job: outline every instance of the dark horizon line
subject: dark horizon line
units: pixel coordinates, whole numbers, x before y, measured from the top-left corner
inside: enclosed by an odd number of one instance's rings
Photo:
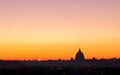
[[[72,59],[66,60],[68,59],[62,59],[58,58],[60,59],[44,59],[46,60],[40,59],[0,59],[0,61],[70,61]],[[100,59],[96,58],[94,58],[84,59],[87,60],[107,60],[118,59],[119,61],[120,57],[119,58],[115,57],[111,58],[98,58]],[[72,60],[75,61],[75,60],[76,59]]]

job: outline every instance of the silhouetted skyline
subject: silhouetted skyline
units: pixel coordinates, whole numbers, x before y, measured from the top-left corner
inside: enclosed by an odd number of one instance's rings
[[[0,75],[120,75],[120,0],[0,0]]]
[[[82,75],[80,74],[85,75],[95,75],[93,74],[102,75],[107,75],[120,74],[119,70],[120,68],[120,59],[115,59],[117,58],[111,59],[99,59],[99,60],[95,58],[91,59],[85,59],[84,54],[80,48],[76,53],[75,56],[75,58],[73,58],[70,60],[60,60],[62,59],[54,60],[44,60],[46,61],[40,60],[42,61],[36,60],[22,60],[24,61],[16,60],[0,60],[0,74],[2,75],[6,75],[10,74],[15,75],[35,75],[33,74],[40,75],[38,74],[43,75],[51,75],[49,74],[56,75]]]

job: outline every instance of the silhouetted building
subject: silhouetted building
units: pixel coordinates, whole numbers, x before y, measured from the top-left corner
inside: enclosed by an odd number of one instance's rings
[[[80,48],[79,50],[76,54],[75,60],[78,61],[84,61],[85,60],[83,52],[82,52]]]
[[[71,57],[70,61],[74,61],[73,57],[72,59]]]

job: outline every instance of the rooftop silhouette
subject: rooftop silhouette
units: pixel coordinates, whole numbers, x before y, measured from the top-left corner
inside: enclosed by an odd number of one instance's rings
[[[99,59],[99,60],[95,58],[91,59],[85,59],[84,54],[81,49],[79,49],[75,56],[75,59],[71,58],[71,60],[48,60],[44,61],[32,60],[26,60],[22,61],[18,60],[0,60],[0,75],[27,75],[25,74],[30,75],[82,75],[80,74],[85,75],[95,75],[97,72],[97,75],[116,75],[116,71],[120,75],[119,68],[120,70],[120,59],[115,59],[117,58],[111,59]],[[111,74],[108,74],[109,73]]]

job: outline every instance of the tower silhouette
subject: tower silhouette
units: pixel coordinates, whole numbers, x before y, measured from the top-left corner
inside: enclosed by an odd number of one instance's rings
[[[76,54],[75,59],[77,61],[84,61],[85,59],[83,52],[82,52],[80,48],[79,50]]]

